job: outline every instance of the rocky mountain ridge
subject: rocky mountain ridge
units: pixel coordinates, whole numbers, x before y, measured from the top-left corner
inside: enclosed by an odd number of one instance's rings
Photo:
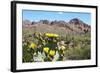
[[[32,28],[34,30],[42,31],[40,30],[50,32],[55,32],[53,33],[60,31],[58,32],[65,33],[86,33],[91,32],[91,26],[90,25],[85,23],[81,20],[77,18],[74,18],[72,19],[68,22],[62,20],[58,21],[57,20],[53,21],[45,20],[41,20],[37,22],[32,21],[32,22],[28,20],[24,20],[23,23],[23,28],[27,28],[31,29]]]

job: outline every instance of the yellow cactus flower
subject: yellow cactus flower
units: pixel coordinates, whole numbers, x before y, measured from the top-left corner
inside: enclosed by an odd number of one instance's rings
[[[44,52],[48,53],[49,52],[49,48],[48,47],[44,47],[43,50]]]
[[[38,46],[34,43],[31,43],[29,47],[30,48],[34,49]]]
[[[61,49],[64,50],[65,50],[66,47],[65,46],[61,46]]]
[[[50,56],[54,56],[55,54],[55,50],[50,50],[49,54]]]
[[[46,33],[45,36],[50,37],[59,37],[59,35],[51,33]]]

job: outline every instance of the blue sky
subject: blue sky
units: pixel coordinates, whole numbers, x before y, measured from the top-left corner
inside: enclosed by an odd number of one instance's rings
[[[84,13],[72,12],[68,12],[54,11],[43,11],[29,10],[23,10],[23,20],[37,21],[42,20],[47,20],[52,21],[56,20],[60,21],[58,20],[63,20],[67,22],[72,19],[74,18],[78,18],[84,22],[90,25],[91,23],[91,14],[89,13]]]

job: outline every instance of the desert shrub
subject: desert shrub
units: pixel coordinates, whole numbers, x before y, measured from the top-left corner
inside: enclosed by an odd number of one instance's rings
[[[76,34],[72,35],[74,34],[67,34],[64,36],[60,36],[59,34],[49,33],[42,33],[36,32],[32,33],[28,32],[24,32],[23,35],[23,44],[22,42],[23,46],[22,45],[23,49],[23,62],[39,62],[54,61],[58,61],[73,60],[81,60],[90,59],[91,57],[91,43],[90,43],[91,41],[90,34],[80,34],[74,35]]]

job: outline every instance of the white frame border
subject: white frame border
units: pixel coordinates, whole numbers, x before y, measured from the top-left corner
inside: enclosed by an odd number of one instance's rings
[[[96,65],[96,38],[95,40],[96,36],[93,35],[96,35],[96,11],[94,7],[94,9],[92,8],[76,7],[59,6],[53,6],[47,5],[49,6],[41,5],[33,5],[29,4],[31,5],[25,4],[17,4],[16,9],[17,9],[16,16],[16,21],[17,25],[16,23],[17,28],[17,32],[16,37],[17,35],[17,39],[16,43],[17,43],[16,47],[17,45],[16,50],[16,62],[17,70],[26,69],[33,69],[46,68],[61,67],[70,67],[79,66],[92,65]],[[69,11],[73,12],[71,11],[76,12],[87,12],[91,13],[91,24],[92,22],[91,27],[91,60],[86,60],[82,61],[84,60],[76,61],[72,61],[56,62],[51,62],[37,63],[31,64],[33,63],[22,63],[22,30],[21,32],[22,28],[22,9],[35,10],[41,10],[56,11],[54,10],[59,11]]]

